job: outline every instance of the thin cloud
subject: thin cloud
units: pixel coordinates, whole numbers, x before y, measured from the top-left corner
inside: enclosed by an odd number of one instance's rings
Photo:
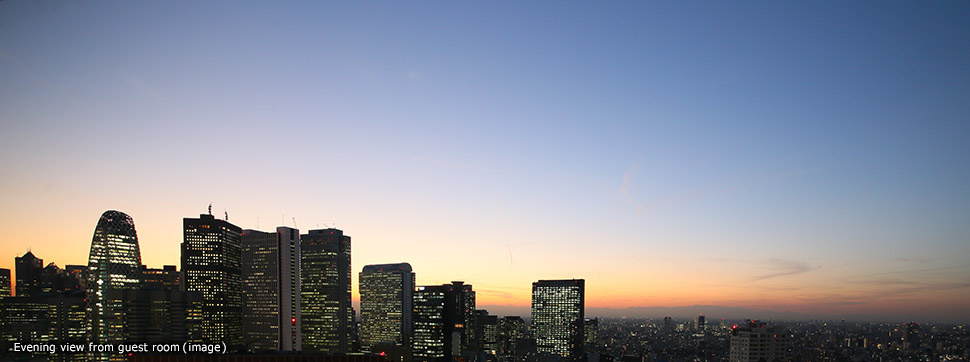
[[[122,83],[126,84],[129,87],[143,95],[152,99],[157,100],[161,98],[159,92],[149,85],[141,78],[129,73],[118,73],[119,77]]]
[[[821,266],[812,266],[805,262],[782,259],[770,259],[764,262],[768,264],[768,268],[771,272],[753,277],[750,281],[757,281],[774,278],[805,273],[821,268]]]
[[[643,205],[638,202],[632,195],[630,191],[631,185],[633,182],[633,174],[637,167],[636,162],[631,162],[631,163],[623,174],[620,186],[618,191],[621,196],[632,204],[636,207],[636,214],[640,214],[643,210]]]

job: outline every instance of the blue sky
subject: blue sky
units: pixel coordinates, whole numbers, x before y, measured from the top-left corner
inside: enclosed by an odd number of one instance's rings
[[[528,282],[541,278],[585,277],[595,306],[753,305],[822,314],[858,313],[832,305],[890,294],[900,298],[874,299],[882,316],[900,316],[911,303],[936,303],[942,312],[970,302],[970,121],[970,5],[960,2],[849,2],[780,3],[774,2],[467,3],[165,2],[152,3],[7,1],[0,3],[0,181],[3,203],[0,227],[16,231],[3,241],[2,268],[29,246],[61,265],[83,263],[96,219],[104,209],[118,209],[133,214],[148,264],[177,264],[180,218],[200,213],[210,201],[243,227],[267,229],[293,219],[304,229],[336,224],[355,238],[354,265],[410,261],[421,285],[463,279],[479,286],[489,304],[527,305]],[[637,291],[620,292],[615,281],[633,275]],[[859,288],[844,279],[886,273]],[[799,291],[774,292],[781,285],[800,285]],[[441,252],[464,257],[434,257]]]

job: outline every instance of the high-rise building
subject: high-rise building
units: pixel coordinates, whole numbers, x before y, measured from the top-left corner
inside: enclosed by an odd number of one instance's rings
[[[227,221],[214,218],[211,214],[201,214],[199,218],[183,218],[184,239],[181,248],[182,280],[184,290],[190,292],[199,292],[202,296],[202,317],[201,340],[210,343],[225,343],[230,351],[240,351],[244,346],[243,342],[241,317],[242,311],[241,246],[241,229]]]
[[[0,268],[0,298],[12,296],[11,277],[9,269]]]
[[[21,296],[0,298],[0,355],[0,359],[7,360],[20,360],[25,356],[12,353],[13,343],[29,344],[50,343],[85,343],[87,332],[87,324],[85,295],[80,292],[46,293],[41,293],[29,296]],[[46,353],[33,360],[58,360]]]
[[[110,303],[106,297],[108,291],[114,290],[137,289],[141,282],[141,257],[135,228],[132,218],[128,215],[119,211],[109,210],[102,214],[95,229],[90,250],[86,285],[87,305],[87,312],[89,323],[88,335],[92,342],[105,342],[122,340],[124,336],[115,333],[114,326],[125,323],[126,313],[120,306]]]
[[[694,324],[695,328],[698,332],[702,332],[706,330],[706,318],[702,315],[704,314],[700,314],[696,319]]]
[[[740,362],[763,361],[771,362],[776,361],[787,361],[787,330],[778,326],[769,326],[762,322],[749,320],[747,324],[733,328],[731,335],[729,357],[730,362]]]
[[[503,354],[510,355],[515,348],[517,341],[525,337],[526,328],[525,321],[519,316],[505,316],[500,319],[499,324],[499,348]]]
[[[307,234],[301,235],[301,264],[302,342],[304,352],[345,353],[352,352],[352,331],[351,324],[354,319],[351,301],[351,237],[343,234],[341,230],[331,228],[327,229],[310,230]]]
[[[413,300],[413,316],[414,322],[412,344],[413,357],[415,362],[438,362],[448,360],[451,351],[446,349],[446,336],[450,337],[451,333],[450,328],[446,328],[449,324],[444,320],[447,290],[446,286],[421,286],[414,291]]]
[[[414,336],[412,342],[415,361],[437,361],[454,357],[463,358],[466,351],[471,351],[475,340],[475,293],[471,286],[460,281],[450,283],[439,286],[430,286],[418,287],[414,295]]]
[[[244,230],[241,237],[242,247],[243,309],[243,317],[242,321],[247,349],[251,351],[298,351],[302,350],[300,329],[302,325],[301,310],[300,260],[301,244],[299,230],[281,226],[273,233],[251,230]]]
[[[43,260],[36,257],[29,250],[21,257],[15,257],[16,284],[15,291],[17,296],[28,296],[34,293],[40,293],[41,285],[41,276],[43,269]]]
[[[412,307],[415,275],[409,263],[366,265],[359,275],[359,288],[361,304],[360,339],[362,352],[372,352],[371,347],[380,344],[391,344],[398,347],[409,348],[412,329]]]
[[[475,310],[475,322],[474,326],[475,332],[475,340],[478,344],[474,348],[492,356],[498,354],[498,317],[494,315],[489,315],[487,310]]]
[[[181,290],[180,274],[175,265],[164,265],[162,269],[150,268],[142,264],[142,287],[146,289],[159,290]]]
[[[571,280],[540,280],[532,284],[532,309],[531,328],[539,352],[553,353],[560,355],[568,360],[578,360],[583,358],[584,329],[584,305],[585,283],[583,279],[573,279]]]

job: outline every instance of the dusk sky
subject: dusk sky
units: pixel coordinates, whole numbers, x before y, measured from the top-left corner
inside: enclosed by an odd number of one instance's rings
[[[638,307],[717,306],[791,312],[814,316],[887,320],[970,321],[970,27],[970,2],[822,1],[792,2],[639,1],[429,2],[136,2],[0,1],[0,268],[14,269],[14,258],[29,250],[46,262],[86,265],[94,227],[103,211],[118,210],[133,216],[145,265],[179,264],[182,217],[198,217],[212,202],[214,214],[244,228],[271,230],[282,223],[303,230],[337,226],[353,238],[354,300],[358,299],[356,275],[365,264],[410,262],[421,286],[461,280],[474,285],[480,308],[527,314],[533,280],[585,278],[587,310]]]

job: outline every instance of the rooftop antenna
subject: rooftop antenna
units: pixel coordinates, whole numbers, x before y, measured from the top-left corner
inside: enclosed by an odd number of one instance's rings
[[[212,215],[212,204],[211,201],[208,207],[208,214],[211,215]]]
[[[298,227],[297,224],[295,220],[295,217],[292,217],[293,224],[295,229],[299,228]]]
[[[228,214],[226,210],[224,210],[225,216],[225,221],[226,221],[230,220],[228,218]]]

